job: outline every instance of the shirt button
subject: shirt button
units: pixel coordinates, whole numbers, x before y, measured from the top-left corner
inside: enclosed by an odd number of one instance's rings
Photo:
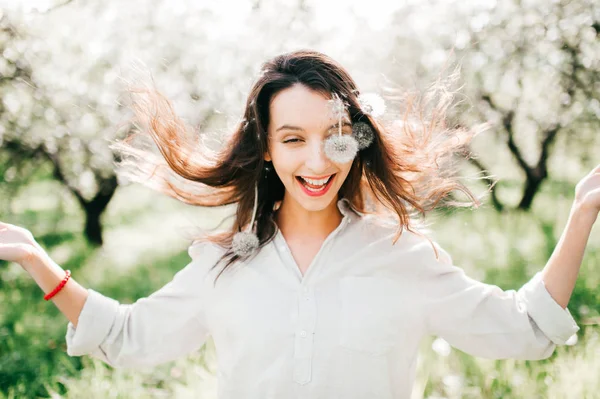
[[[304,293],[307,294],[309,293],[309,289],[308,287],[304,287],[303,290]]]
[[[305,332],[304,330],[300,332],[300,336],[303,338],[305,338],[307,335],[306,330]]]

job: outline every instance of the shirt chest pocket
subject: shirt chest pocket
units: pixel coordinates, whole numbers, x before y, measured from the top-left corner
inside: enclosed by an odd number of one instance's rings
[[[341,302],[339,345],[347,349],[373,355],[383,355],[390,351],[399,341],[401,337],[401,285],[382,277],[365,277],[349,276],[340,279],[340,304]]]

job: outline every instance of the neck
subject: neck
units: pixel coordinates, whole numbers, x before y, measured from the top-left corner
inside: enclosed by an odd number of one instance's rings
[[[294,201],[290,200],[286,201],[285,195],[276,214],[276,223],[284,236],[288,236],[292,234],[296,236],[311,236],[326,237],[334,230],[338,227],[343,217],[338,208],[336,199],[325,209],[318,211],[311,211],[307,210]]]

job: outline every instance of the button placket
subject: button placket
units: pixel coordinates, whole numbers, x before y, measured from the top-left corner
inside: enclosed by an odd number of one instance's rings
[[[291,253],[280,231],[278,231],[275,236],[274,243],[276,249],[279,253],[280,258],[286,267],[290,268],[296,277],[298,281],[302,281],[303,277],[295,262]]]
[[[295,338],[294,365],[294,381],[301,384],[305,384],[311,380],[314,330],[316,322],[316,305],[314,299],[314,292],[307,286],[303,286],[298,293],[298,315]]]
[[[343,231],[350,222],[350,216],[344,213],[344,217],[338,227],[326,238],[311,264],[306,274],[302,276],[290,253],[284,238],[278,230],[276,238],[278,243],[277,247],[285,263],[293,267],[300,281],[297,299],[298,302],[296,324],[294,339],[295,340],[293,377],[295,382],[303,385],[311,381],[312,373],[312,362],[314,342],[314,336],[316,321],[316,302],[314,292],[312,288],[306,284],[314,279],[319,270],[318,268],[321,258],[330,252],[330,242]]]

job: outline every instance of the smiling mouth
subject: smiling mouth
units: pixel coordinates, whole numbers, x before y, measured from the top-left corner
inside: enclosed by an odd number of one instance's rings
[[[300,176],[295,176],[296,178],[302,185],[305,188],[309,191],[314,193],[318,193],[325,190],[328,184],[333,178],[336,174],[333,174],[325,178],[320,179],[316,179],[308,178]]]

